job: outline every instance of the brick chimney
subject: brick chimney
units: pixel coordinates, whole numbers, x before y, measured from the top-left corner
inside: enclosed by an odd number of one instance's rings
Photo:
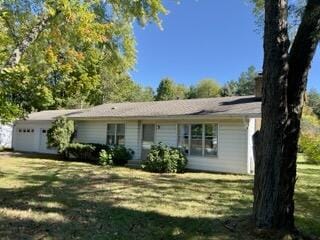
[[[255,81],[254,93],[256,98],[261,98],[262,96],[262,87],[263,75],[264,74],[260,73],[256,76]]]

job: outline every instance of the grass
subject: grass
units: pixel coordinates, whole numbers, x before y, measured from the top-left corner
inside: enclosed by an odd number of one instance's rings
[[[151,174],[140,170],[121,167],[105,168],[82,163],[57,161],[43,157],[26,155],[9,156],[2,154],[0,158],[0,239],[181,239],[258,239],[255,235],[241,227],[241,220],[248,217],[251,212],[252,200],[252,188],[253,178],[249,176],[225,174],[201,173],[187,173],[179,175],[165,174]],[[298,175],[296,199],[296,216],[297,226],[306,233],[315,236],[320,236],[320,210],[319,206],[320,198],[320,166],[310,165],[300,162]],[[235,228],[236,221],[240,226]]]

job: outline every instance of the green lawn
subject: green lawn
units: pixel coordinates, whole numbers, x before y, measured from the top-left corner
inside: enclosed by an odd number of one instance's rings
[[[258,239],[241,222],[250,214],[252,202],[252,186],[253,178],[249,176],[207,173],[187,173],[179,175],[165,174],[160,175],[148,173],[135,169],[117,167],[113,168],[105,168],[83,163],[58,161],[31,156],[13,156],[0,155],[0,239],[151,239]],[[320,166],[310,165],[300,162],[296,198],[296,217],[298,227],[306,233],[315,236],[320,236]]]

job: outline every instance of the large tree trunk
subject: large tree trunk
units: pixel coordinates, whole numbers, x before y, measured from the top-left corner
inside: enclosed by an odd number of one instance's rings
[[[320,23],[320,0],[308,0],[304,14],[288,58],[287,22],[287,0],[280,0],[276,1],[265,0],[265,8],[266,12],[264,46],[265,51],[262,115],[262,126],[261,131],[256,147],[261,153],[256,154],[257,160],[254,193],[254,214],[256,226],[260,228],[294,230],[294,202],[293,198],[296,179],[296,163],[300,123],[309,68],[317,46]]]
[[[283,136],[287,117],[286,90],[288,70],[288,52],[289,44],[287,26],[287,17],[288,11],[287,0],[265,0],[265,7],[264,51],[263,80],[262,113],[262,119],[261,132],[259,138],[259,143],[261,152],[257,161],[258,163],[255,170],[254,203],[254,217],[257,228],[271,228],[276,225],[280,217],[277,211],[278,195],[281,190],[279,185],[281,176],[281,160],[283,156]]]
[[[37,39],[40,34],[47,26],[52,16],[48,15],[43,15],[40,19],[37,25],[32,28],[31,30],[14,50],[8,59],[5,65],[4,64],[4,68],[11,68],[17,65],[20,61],[23,55],[31,44]]]
[[[281,217],[279,220],[278,224],[288,229],[294,228],[294,202],[293,198],[296,179],[296,167],[298,144],[300,129],[300,119],[301,119],[307,82],[307,77],[311,62],[317,47],[320,22],[320,0],[309,0],[306,7],[302,21],[300,25],[289,55],[289,63],[288,86],[287,90],[288,118],[287,125],[285,129],[284,144],[284,154],[282,160],[280,184],[281,191],[278,200],[278,212]]]

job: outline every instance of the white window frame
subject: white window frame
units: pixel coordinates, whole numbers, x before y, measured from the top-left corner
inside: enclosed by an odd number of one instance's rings
[[[219,131],[219,124],[215,122],[204,122],[196,123],[198,122],[194,123],[178,123],[177,126],[177,146],[179,146],[179,139],[180,135],[179,128],[180,125],[187,125],[188,127],[188,148],[189,150],[187,156],[193,157],[210,158],[218,158],[219,154],[219,138],[220,140]],[[205,155],[205,125],[209,125],[208,124],[216,125],[217,135],[217,154],[215,155]],[[197,155],[192,155],[191,152],[191,138],[192,140],[191,133],[191,126],[194,125],[198,125],[196,124],[201,124],[202,126],[202,152],[201,156]]]
[[[118,134],[118,123],[120,126],[120,124],[124,125],[124,142],[123,146],[125,146],[126,136],[126,125],[125,123],[118,122],[114,123],[107,123],[106,132],[106,139],[105,141],[108,146],[107,140],[109,124],[110,126],[111,124],[115,125],[115,130],[114,139],[113,139],[115,144],[113,145],[118,146],[118,144],[116,144],[116,142]]]

